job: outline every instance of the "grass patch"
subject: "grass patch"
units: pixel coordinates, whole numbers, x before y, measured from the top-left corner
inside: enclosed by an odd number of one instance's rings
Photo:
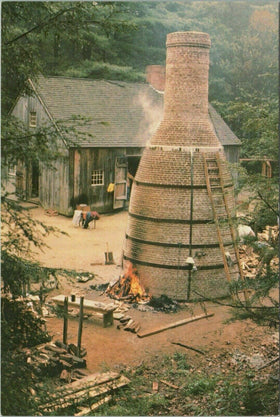
[[[234,415],[246,416],[256,415],[278,415],[278,380],[276,367],[265,371],[255,371],[247,367],[243,369],[228,368],[227,361],[221,356],[213,365],[208,365],[209,361],[204,358],[194,366],[187,355],[177,351],[174,355],[157,358],[150,364],[142,364],[136,369],[130,370],[124,373],[131,381],[127,388],[115,393],[111,402],[98,409],[95,415],[123,415],[139,416],[158,415],[207,415],[211,416]],[[158,382],[159,386],[158,392],[153,392],[153,382]],[[162,380],[169,382],[174,387],[163,384]]]

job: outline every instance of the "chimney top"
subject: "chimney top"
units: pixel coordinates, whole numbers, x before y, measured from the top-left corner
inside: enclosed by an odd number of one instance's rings
[[[211,41],[209,35],[206,33],[200,32],[190,31],[188,32],[177,32],[169,33],[167,36],[166,45],[167,47],[180,46],[194,47],[207,48],[209,49],[211,45]]]

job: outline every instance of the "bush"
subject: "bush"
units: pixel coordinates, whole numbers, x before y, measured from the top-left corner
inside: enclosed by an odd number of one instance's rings
[[[21,348],[34,346],[48,341],[52,338],[42,328],[44,323],[42,319],[35,314],[27,305],[25,301],[7,299],[7,297],[2,297],[1,304],[2,308],[1,323],[2,348],[1,355],[1,391],[2,395],[1,408],[2,415],[36,415],[36,403],[32,394],[36,388],[37,382],[31,366],[27,362],[27,357],[25,352],[18,350]]]

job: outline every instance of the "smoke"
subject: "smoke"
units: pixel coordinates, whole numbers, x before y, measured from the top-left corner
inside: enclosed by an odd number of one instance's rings
[[[157,92],[150,87],[150,91],[140,92],[135,99],[137,102],[136,104],[142,108],[142,119],[140,123],[139,129],[138,136],[141,136],[145,145],[155,132],[159,125],[163,117],[163,93]]]

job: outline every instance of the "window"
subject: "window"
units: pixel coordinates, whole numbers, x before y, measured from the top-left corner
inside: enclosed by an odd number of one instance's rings
[[[94,170],[92,174],[92,179],[91,184],[92,186],[99,185],[103,185],[104,183],[104,171],[102,170]]]
[[[36,112],[32,111],[29,114],[29,126],[32,127],[36,127],[37,125],[37,116]]]

